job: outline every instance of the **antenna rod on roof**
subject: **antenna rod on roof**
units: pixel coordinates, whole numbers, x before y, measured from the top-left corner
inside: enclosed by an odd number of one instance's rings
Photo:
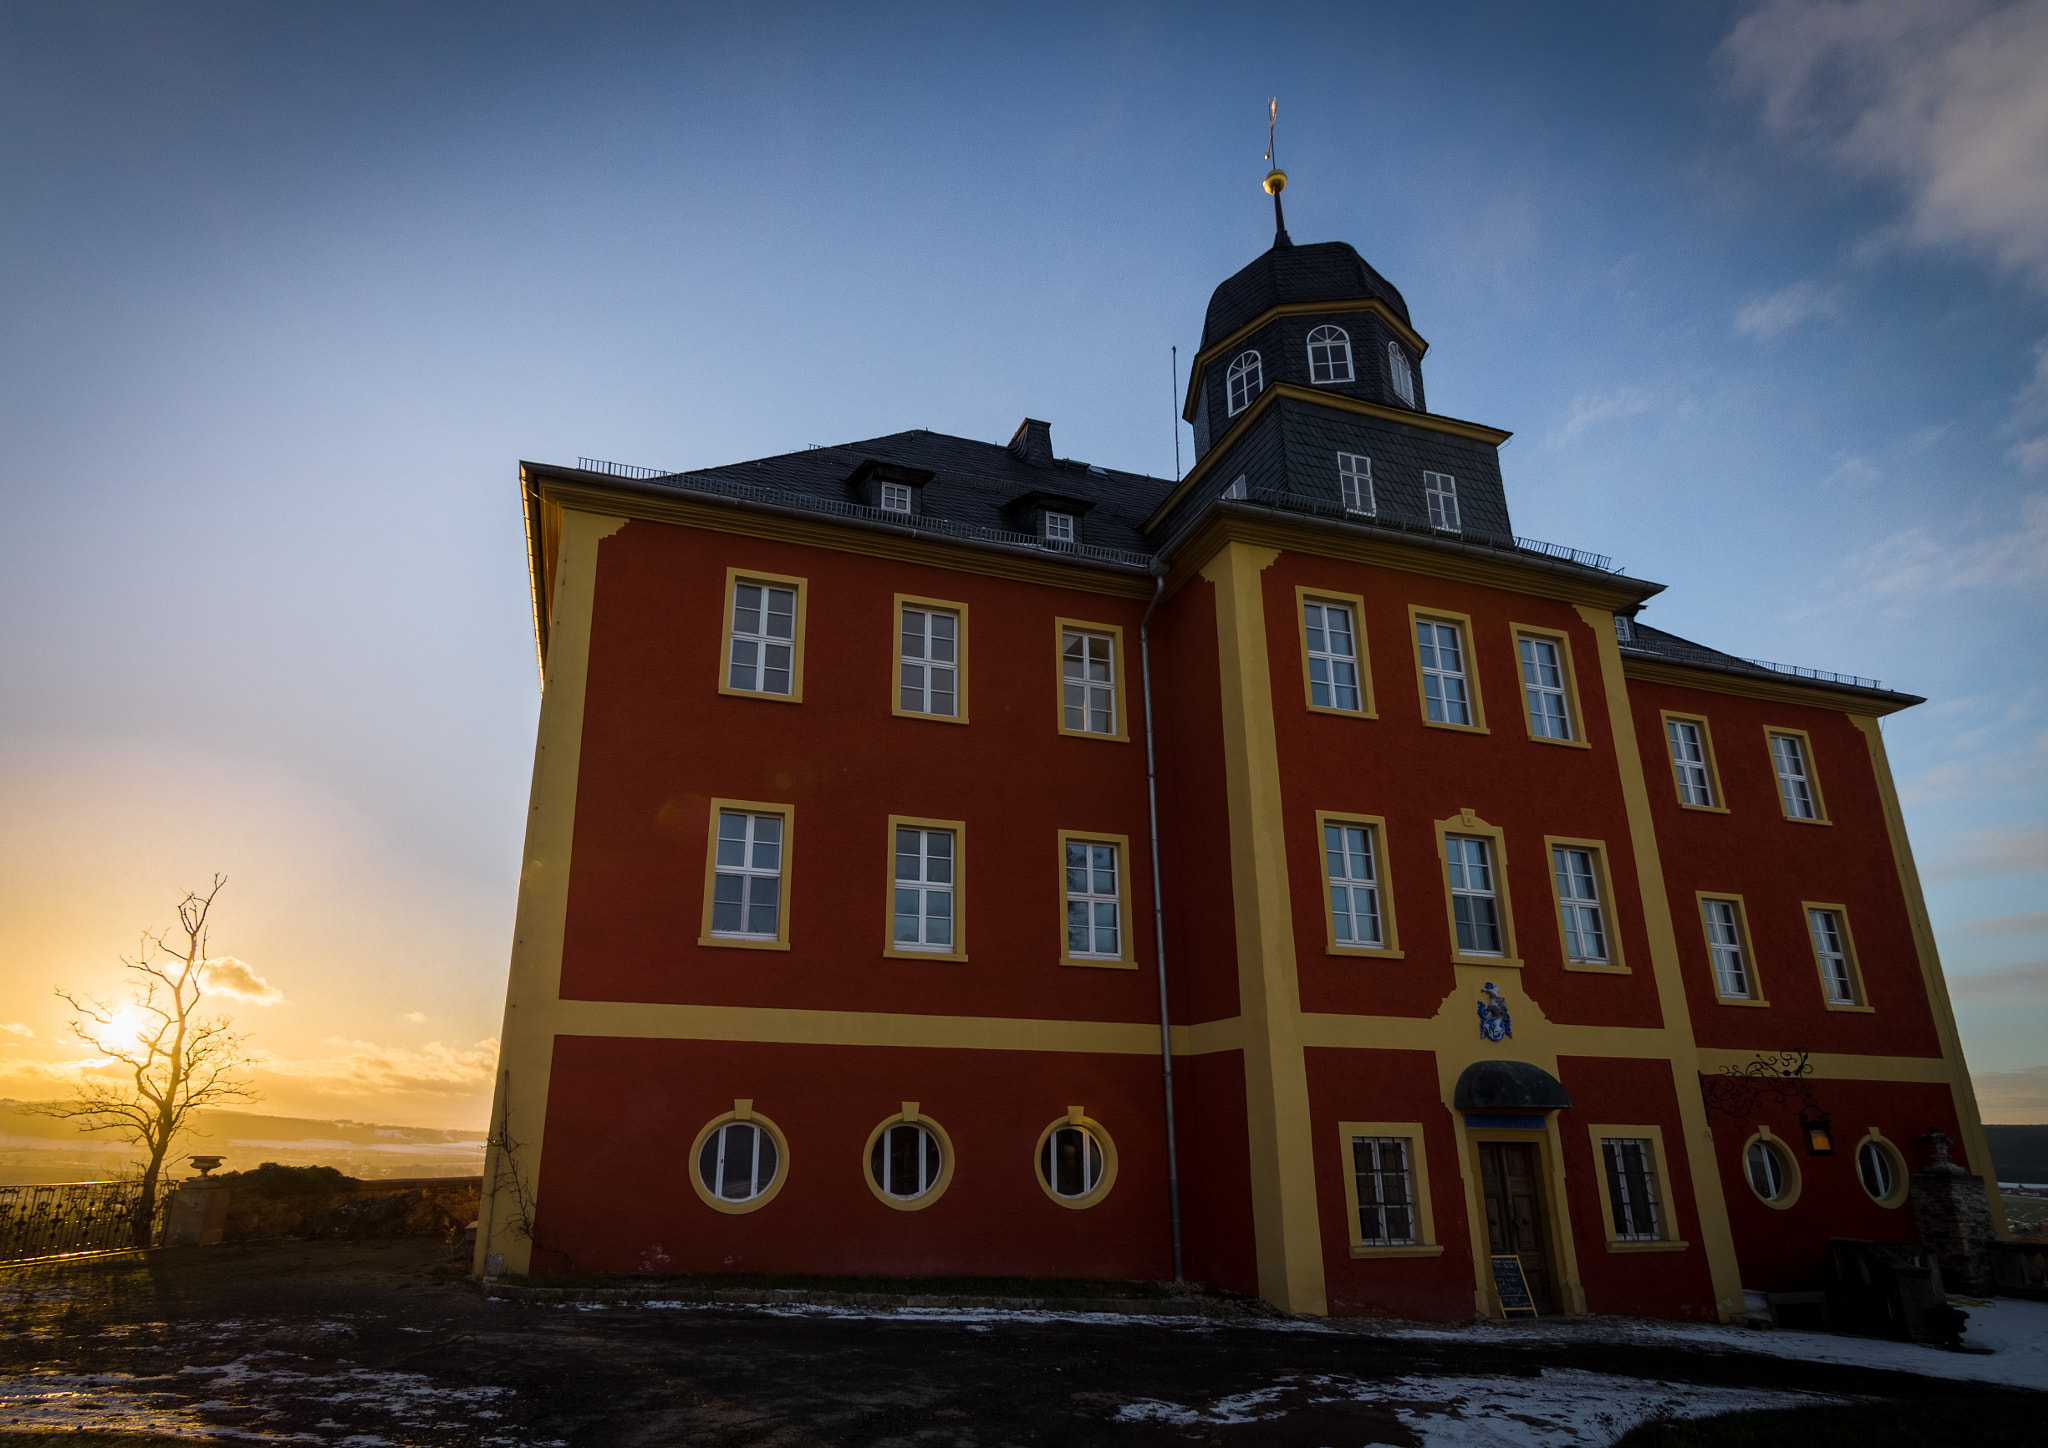
[[[1280,193],[1284,190],[1288,179],[1284,171],[1278,168],[1275,158],[1274,134],[1277,126],[1277,98],[1269,98],[1269,145],[1265,158],[1271,167],[1263,183],[1263,189],[1273,197],[1276,223],[1275,247],[1293,245],[1285,227]]]
[[[1175,467],[1174,478],[1177,483],[1180,477],[1180,441],[1178,431],[1179,420],[1178,413],[1179,397],[1177,377],[1177,344],[1171,348],[1170,414],[1173,430],[1175,454]]]

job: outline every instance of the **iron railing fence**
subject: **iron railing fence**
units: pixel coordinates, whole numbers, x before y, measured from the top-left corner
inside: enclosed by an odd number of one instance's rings
[[[1346,507],[1341,501],[1266,488],[1247,488],[1240,496],[1242,501],[1333,518],[1376,528],[1438,538],[1507,553],[1532,552],[1607,573],[1620,574],[1624,569],[1614,565],[1610,556],[1529,537],[1515,536],[1512,541],[1456,530],[1440,529],[1430,524],[1377,511],[1365,511]]]
[[[595,458],[579,457],[578,465],[581,470],[606,473],[610,475],[636,479],[670,476],[672,470],[619,463]]]
[[[133,1221],[142,1187],[138,1180],[0,1186],[0,1262],[60,1256],[77,1253],[126,1249],[134,1246]],[[150,1245],[160,1242],[169,1201],[177,1184],[167,1179],[160,1181],[148,1236]]]
[[[1743,659],[1750,665],[1786,675],[1826,682],[1831,682],[1871,689],[1881,689],[1882,685],[1879,679],[1820,670],[1801,666],[1784,664],[1758,659]]]

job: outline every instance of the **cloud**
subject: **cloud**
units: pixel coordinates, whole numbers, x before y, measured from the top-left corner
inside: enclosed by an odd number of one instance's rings
[[[421,1023],[427,1020],[426,1014],[416,1011],[406,1013],[399,1018],[405,1021],[413,1023]]]
[[[1954,973],[1947,976],[1952,997],[1969,1000],[1997,997],[2005,998],[2048,995],[2048,960],[2022,963],[1974,973]]]
[[[1849,456],[1823,481],[1823,486],[1858,489],[1866,487],[1877,481],[1882,475],[1879,469],[1867,459],[1859,456]]]
[[[294,1079],[332,1091],[465,1097],[490,1081],[498,1060],[498,1039],[486,1038],[466,1047],[450,1047],[436,1040],[416,1050],[334,1037],[327,1043],[339,1050],[330,1057],[294,1061],[265,1055],[257,1063],[261,1072]]]
[[[1972,922],[1961,927],[1963,933],[2002,936],[2048,933],[2048,912],[2036,912],[1994,918]]]
[[[220,957],[204,962],[202,968],[202,984],[207,991],[263,1006],[285,1003],[284,993],[255,974],[247,964],[233,957]]]
[[[1992,1072],[1972,1072],[1972,1079],[1985,1120],[2012,1124],[2024,1124],[2048,1121],[2048,1064],[2014,1071]]]
[[[1995,827],[1963,832],[1953,838],[1948,858],[1927,871],[1930,879],[1961,880],[1995,876],[2024,875],[2048,872],[2048,829],[2023,827]]]
[[[17,1022],[0,1024],[0,1032],[24,1038],[33,1038],[36,1034],[33,1030],[24,1024]]]
[[[1553,442],[1562,443],[1568,441],[1587,428],[1605,422],[1623,419],[1649,411],[1653,400],[1639,388],[1624,386],[1607,391],[1583,394],[1573,399],[1569,416],[1555,437]]]
[[[1743,306],[1736,315],[1733,325],[1734,332],[1767,342],[1810,318],[1833,318],[1839,311],[1837,295],[1833,290],[1824,290],[1811,281],[1798,281],[1767,296],[1754,299]]]
[[[2048,0],[1771,0],[1737,23],[1720,50],[1735,92],[1759,103],[1766,128],[1859,174],[1892,183],[1904,194],[1901,235],[1920,245],[1961,247],[1985,255],[2048,292]]]
[[[1949,760],[1919,773],[1900,787],[1900,800],[1914,805],[1974,796],[2005,794],[2048,786],[2048,733],[2037,734],[2023,745],[1994,730],[1980,729],[1957,735],[1948,742],[1952,751],[1969,752],[1966,758]]]
[[[1917,598],[1975,588],[2032,588],[2048,585],[2048,493],[2035,493],[2020,499],[2016,524],[1986,537],[1948,543],[1939,541],[1923,527],[1916,526],[1894,534],[1851,558],[1846,567],[1866,591],[1895,606]]]
[[[2035,472],[2048,467],[2048,338],[2034,348],[2034,370],[2031,378],[2014,398],[2011,416],[2003,430],[2006,434],[2018,438],[2011,451],[2014,460],[2024,471]]]

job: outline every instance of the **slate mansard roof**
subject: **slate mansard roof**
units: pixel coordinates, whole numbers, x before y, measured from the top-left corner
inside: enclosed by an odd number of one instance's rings
[[[1328,242],[1294,246],[1276,245],[1217,287],[1208,306],[1200,347],[1204,350],[1273,308],[1286,305],[1378,299],[1386,304],[1405,324],[1411,322],[1406,304],[1400,293],[1346,242]]]

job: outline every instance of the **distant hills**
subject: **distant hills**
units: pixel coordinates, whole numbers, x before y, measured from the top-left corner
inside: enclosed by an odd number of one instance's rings
[[[269,1160],[291,1166],[326,1165],[360,1178],[474,1175],[481,1171],[484,1132],[384,1125],[348,1120],[316,1120],[246,1112],[212,1111],[195,1114],[196,1132],[178,1144],[181,1155],[172,1162],[174,1176],[190,1175],[183,1153],[224,1156],[226,1169],[250,1168]],[[81,1134],[71,1122],[30,1114],[22,1101],[0,1098],[0,1185],[110,1179],[124,1174],[141,1160],[134,1147],[104,1135]]]

